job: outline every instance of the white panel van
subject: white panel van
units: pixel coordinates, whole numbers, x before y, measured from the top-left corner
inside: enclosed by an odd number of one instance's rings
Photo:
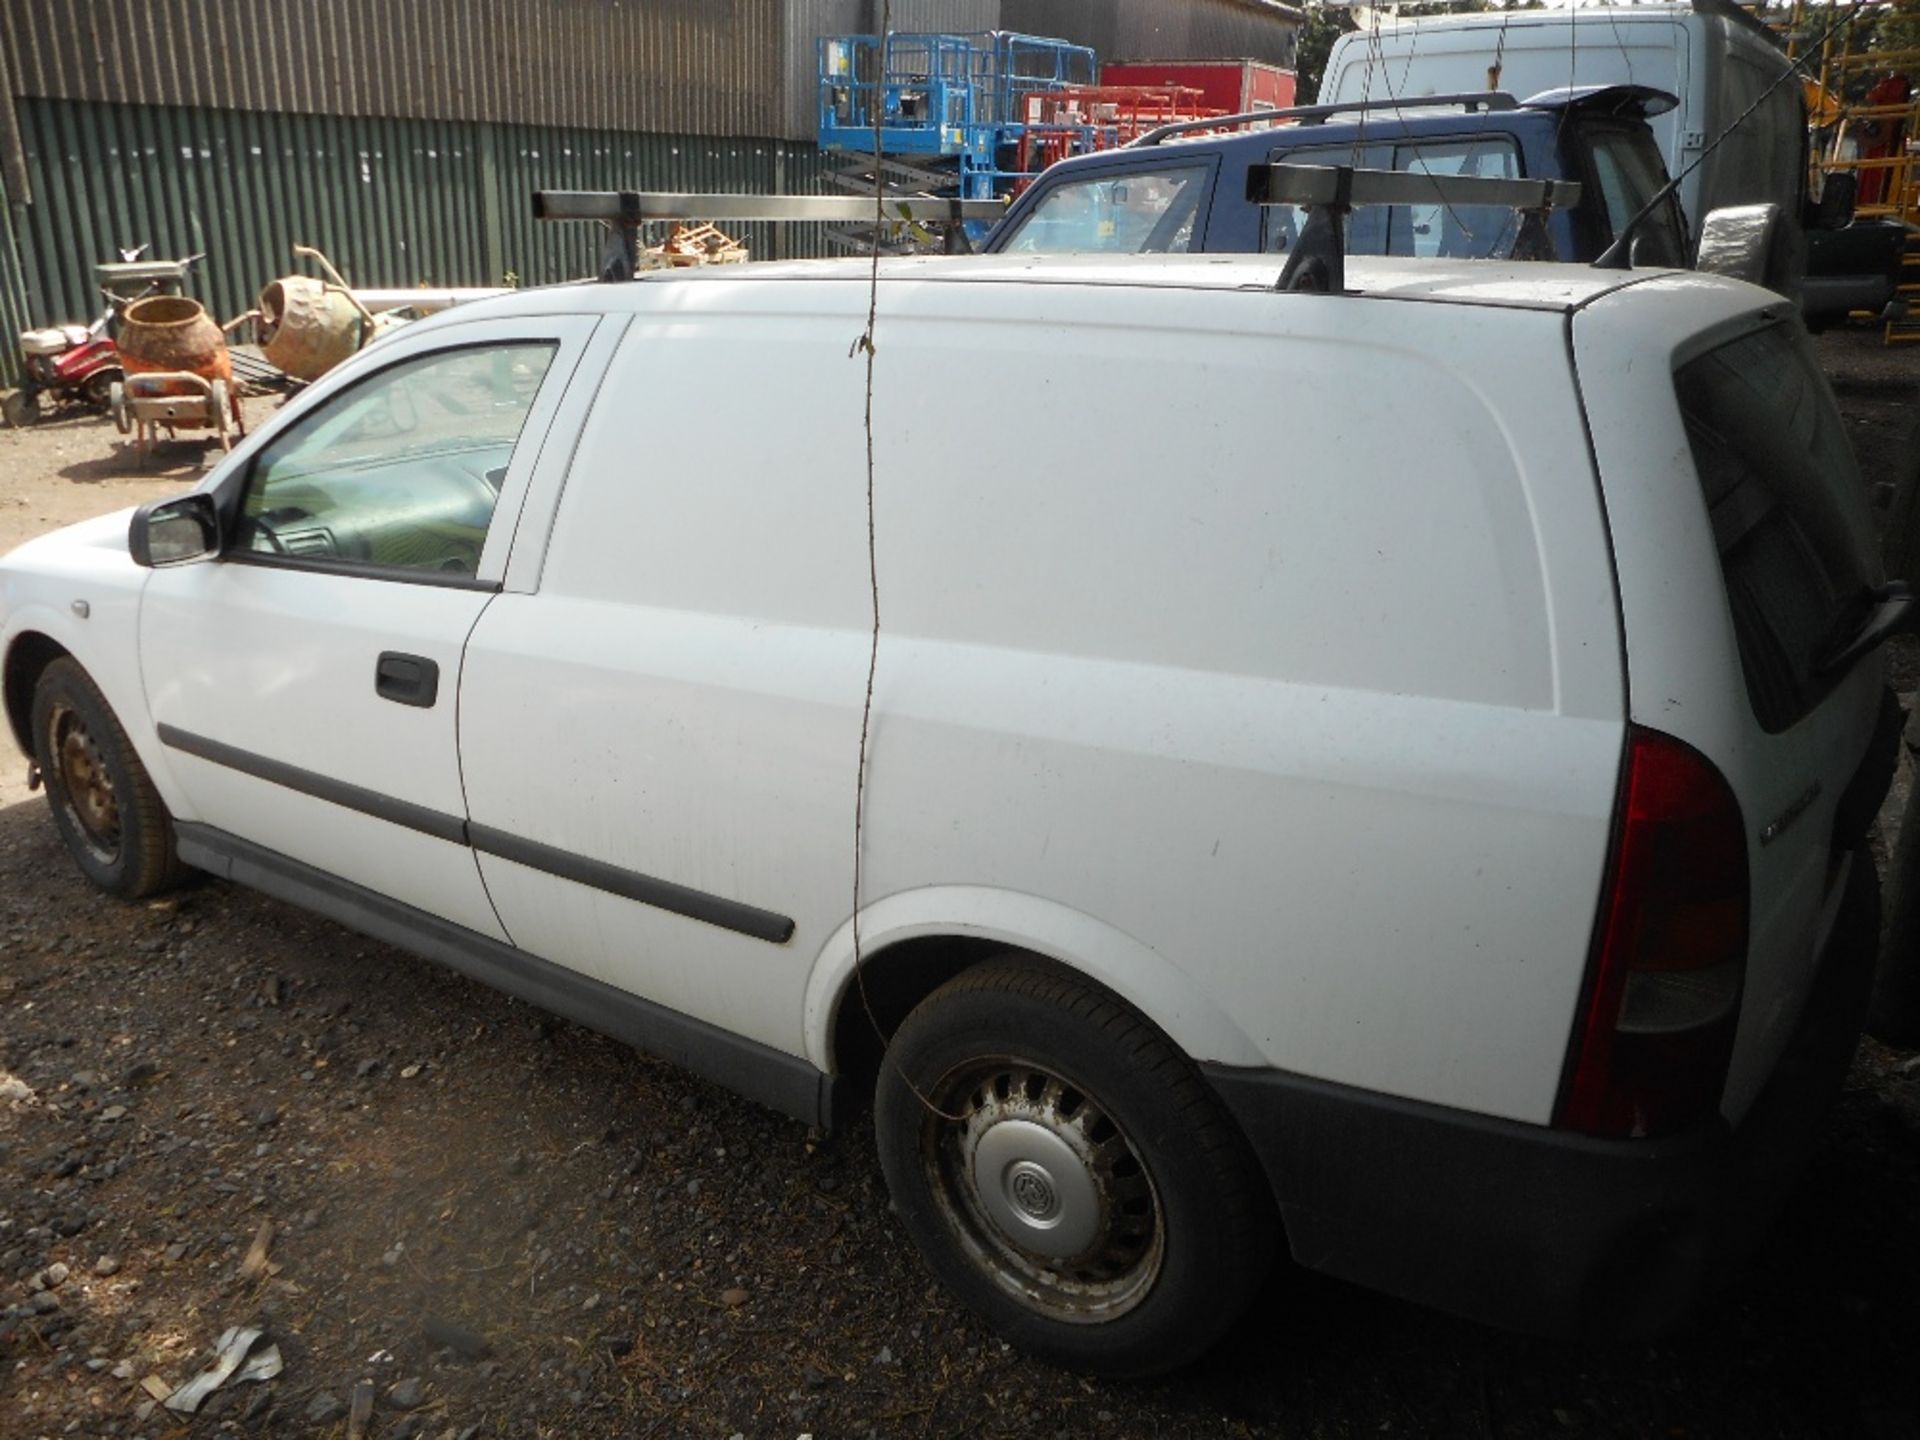
[[[1899,726],[1873,645],[1907,610],[1880,578],[1847,438],[1798,321],[1773,293],[1684,271],[1355,257],[1342,294],[1281,293],[1274,256],[902,260],[761,266],[520,292],[407,326],[338,368],[235,449],[193,493],[39,538],[0,562],[0,694],[77,867],[110,896],[148,896],[192,866],[309,907],[639,1045],[818,1126],[872,1099],[881,1162],[903,1226],[936,1274],[1021,1346],[1103,1374],[1150,1374],[1194,1357],[1234,1322],[1280,1249],[1302,1264],[1465,1314],[1536,1329],[1643,1329],[1672,1320],[1739,1256],[1791,1178],[1849,1061],[1871,972],[1879,894],[1862,838],[1888,784]],[[992,446],[956,443],[955,406],[991,386]],[[871,383],[856,353],[871,305],[878,311]]]

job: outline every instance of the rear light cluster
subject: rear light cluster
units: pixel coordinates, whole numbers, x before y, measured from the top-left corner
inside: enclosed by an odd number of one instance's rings
[[[1714,766],[1690,746],[1659,732],[1632,727],[1606,897],[1555,1124],[1596,1135],[1628,1138],[1672,1133],[1714,1113],[1725,1085],[1739,1010],[1748,946],[1749,881],[1745,832],[1737,799]]]

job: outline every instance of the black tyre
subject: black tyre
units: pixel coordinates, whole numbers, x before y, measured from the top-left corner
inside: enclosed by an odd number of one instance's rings
[[[41,409],[37,393],[22,389],[11,391],[0,397],[0,418],[9,428],[26,428],[38,422],[41,417]]]
[[[128,900],[155,894],[177,883],[187,872],[175,853],[172,820],[118,720],[84,669],[69,657],[48,664],[34,690],[31,715],[34,752],[57,828],[84,876],[103,891]]]
[[[108,411],[111,405],[114,387],[124,379],[123,372],[117,369],[102,369],[88,378],[83,387],[83,397],[87,405],[103,412]]]
[[[1144,1376],[1175,1369],[1208,1348],[1238,1317],[1269,1269],[1278,1228],[1270,1197],[1245,1142],[1191,1062],[1150,1022],[1109,993],[1055,964],[1010,956],[969,970],[930,996],[904,1022],[888,1046],[876,1092],[876,1127],[880,1157],[895,1207],[934,1274],[1010,1341],[1057,1364],[1105,1376]]]

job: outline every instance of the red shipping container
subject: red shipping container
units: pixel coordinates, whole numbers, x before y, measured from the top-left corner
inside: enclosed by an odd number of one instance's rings
[[[1286,108],[1294,103],[1296,80],[1292,71],[1268,63],[1243,59],[1217,60],[1117,61],[1101,66],[1099,83],[1104,86],[1184,86],[1202,90],[1206,107],[1225,113],[1238,113],[1266,108]]]

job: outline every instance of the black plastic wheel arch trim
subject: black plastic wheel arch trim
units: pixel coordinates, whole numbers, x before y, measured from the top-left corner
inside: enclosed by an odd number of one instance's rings
[[[189,865],[312,911],[616,1039],[822,1130],[835,1120],[836,1077],[820,1071],[810,1062],[650,1001],[379,894],[211,826],[195,822],[175,822],[179,855]]]
[[[158,738],[166,747],[360,813],[611,894],[778,945],[790,940],[796,923],[788,916],[583,856],[377,792],[161,723],[157,726]]]

